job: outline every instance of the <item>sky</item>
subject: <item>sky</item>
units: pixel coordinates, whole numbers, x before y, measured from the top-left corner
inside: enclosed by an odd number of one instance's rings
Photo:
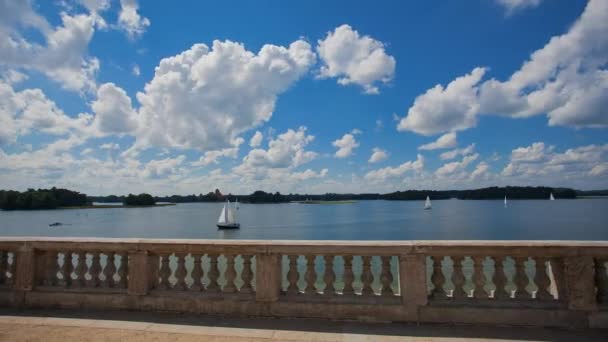
[[[170,2],[131,0],[0,0],[0,189],[21,189],[58,186],[96,195],[148,192],[156,195],[206,193],[218,188],[225,193],[245,194],[257,190],[287,193],[364,192],[388,192],[410,189],[460,189],[510,185],[563,186],[584,189],[608,189],[608,1],[489,0],[453,1],[178,1]]]

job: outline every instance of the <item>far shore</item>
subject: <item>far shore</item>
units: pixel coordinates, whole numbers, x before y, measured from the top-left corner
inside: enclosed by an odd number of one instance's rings
[[[109,209],[116,208],[139,208],[156,207],[173,206],[177,203],[158,203],[160,204],[148,205],[122,205],[116,204],[112,205],[110,204],[94,205],[76,206],[72,206],[60,207],[56,209],[106,209],[111,208]]]

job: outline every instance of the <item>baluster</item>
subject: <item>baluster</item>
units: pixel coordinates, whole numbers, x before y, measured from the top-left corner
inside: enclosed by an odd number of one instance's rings
[[[103,270],[102,274],[104,275],[104,279],[102,283],[101,284],[102,287],[106,288],[110,288],[114,287],[115,283],[114,278],[113,278],[116,271],[115,260],[115,253],[113,252],[110,252],[106,253],[107,258],[106,259],[106,264]]]
[[[349,296],[354,295],[354,287],[353,289],[354,275],[352,265],[353,255],[343,255],[344,263],[344,287],[343,292],[342,290],[343,295]]]
[[[537,257],[535,261],[535,269],[536,269],[534,282],[535,282],[538,288],[536,295],[536,299],[543,300],[551,300],[554,298],[548,290],[550,284],[550,280],[548,276],[546,267],[548,258]]]
[[[506,299],[510,298],[510,294],[505,289],[508,280],[504,271],[504,258],[494,257],[495,272],[492,280],[495,286],[493,298],[503,300],[501,299]]]
[[[313,294],[317,294],[315,285],[316,279],[316,273],[314,267],[315,256],[313,255],[307,255],[305,256],[307,263],[307,267],[306,271],[305,276],[306,283],[305,294],[311,295]]]
[[[9,276],[11,277],[6,279],[6,284],[11,286],[15,284],[16,274],[16,257],[17,253],[13,252],[12,255],[12,261],[8,266],[8,272],[9,272],[11,276]]]
[[[595,261],[595,281],[597,289],[597,301],[602,304],[608,303],[608,276],[607,272],[606,263],[608,259],[604,258],[596,258]]]
[[[160,281],[158,285],[158,288],[162,290],[167,290],[171,288],[171,284],[170,283],[169,278],[171,275],[171,271],[169,263],[170,263],[170,254],[168,253],[165,253],[161,254],[161,258],[162,256],[161,266],[159,270],[159,273]]]
[[[226,266],[225,277],[226,283],[223,289],[223,292],[232,293],[236,292],[235,278],[236,278],[234,255],[229,254],[225,255],[226,261]]]
[[[45,255],[46,263],[46,273],[45,278],[43,284],[46,286],[53,286],[56,284],[58,269],[57,252],[51,251],[47,251]]]
[[[382,296],[393,296],[393,291],[391,286],[393,281],[393,276],[391,272],[390,266],[390,262],[391,256],[381,256],[382,264],[382,269],[380,279],[382,284],[381,293]]]
[[[463,272],[462,267],[462,263],[465,257],[461,256],[452,256],[453,264],[453,268],[452,281],[454,285],[454,290],[452,294],[452,298],[456,299],[465,298],[467,297],[466,291],[465,293],[464,288],[466,279]]]
[[[90,281],[89,282],[89,286],[95,288],[100,286],[100,280],[99,276],[102,270],[100,262],[100,253],[98,252],[92,252],[92,261],[91,266],[89,269],[89,273],[91,277]]]
[[[72,283],[72,279],[71,275],[73,271],[72,257],[72,253],[71,251],[67,251],[63,253],[63,264],[61,267],[60,272],[62,276],[62,278],[61,285],[66,288],[71,287]]]
[[[8,263],[8,252],[6,251],[0,251],[1,254],[0,259],[0,284],[2,284],[6,283],[7,279]]]
[[[525,263],[528,257],[514,257],[516,270],[514,278],[514,282],[516,286],[515,298],[520,299],[527,299],[531,298],[531,296],[526,289],[529,281],[527,275],[525,271]]]
[[[299,294],[299,288],[297,283],[298,281],[298,276],[297,263],[298,255],[288,255],[289,263],[289,270],[287,274],[287,277],[289,284],[287,291],[288,294],[293,295]]]
[[[252,288],[253,272],[251,266],[251,261],[252,255],[241,255],[243,262],[243,268],[241,273],[241,277],[243,282],[243,284],[240,289],[240,292],[245,293],[249,293],[253,292]]]
[[[431,296],[434,299],[440,299],[446,297],[446,293],[444,289],[445,277],[442,270],[442,262],[443,256],[431,256],[433,263],[433,273],[431,277],[431,281],[434,286]]]
[[[212,292],[221,292],[220,286],[219,286],[218,282],[219,274],[220,276],[218,265],[218,255],[216,254],[209,254],[210,262],[210,268],[208,274],[208,275],[210,282],[207,288],[207,291]]]
[[[120,261],[121,261],[118,269],[116,273],[120,278],[117,284],[118,289],[119,288],[123,288],[123,289],[128,287],[127,276],[128,278],[128,254],[124,252],[120,252],[122,253],[119,253]]]
[[[190,286],[190,290],[197,291],[203,291],[204,289],[202,282],[202,280],[204,273],[201,260],[202,256],[201,254],[192,254],[193,259],[194,259],[192,272],[191,275],[193,279],[193,283],[191,287]]]
[[[374,278],[371,269],[371,262],[372,256],[362,256],[363,266],[363,271],[361,276],[362,286],[362,295],[373,295],[374,293],[372,286],[371,286],[373,282]]]
[[[325,255],[324,258],[325,264],[325,268],[324,279],[325,287],[323,291],[325,296],[332,296],[335,294],[335,290],[334,283],[336,278],[335,273],[333,268],[334,260],[334,255]]]
[[[480,299],[487,298],[487,294],[484,289],[485,281],[486,281],[485,276],[483,272],[483,262],[486,257],[480,256],[474,256],[472,257],[474,264],[474,270],[473,279],[474,285],[473,298]]]
[[[177,262],[177,267],[175,271],[176,284],[174,285],[174,289],[181,290],[186,290],[186,284],[185,279],[187,275],[187,270],[185,266],[185,260],[186,254],[181,253],[177,253],[179,254],[176,254]]]
[[[76,278],[74,283],[75,287],[80,288],[82,288],[86,286],[86,280],[85,276],[87,272],[86,257],[86,253],[82,251],[77,252],[77,256],[78,254],[77,265],[74,271]]]

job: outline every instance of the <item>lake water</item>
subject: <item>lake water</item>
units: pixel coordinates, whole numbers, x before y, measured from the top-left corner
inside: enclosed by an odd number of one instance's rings
[[[219,231],[215,225],[223,203],[185,203],[174,206],[146,208],[47,210],[41,211],[0,211],[0,236],[51,236],[171,238],[244,239],[370,240],[460,240],[469,239],[504,240],[608,240],[608,198],[549,201],[545,200],[512,200],[506,209],[501,201],[477,201],[451,200],[433,201],[433,210],[423,210],[423,201],[361,201],[351,204],[316,205],[310,204],[241,204],[238,214],[242,229],[230,231]],[[63,227],[48,227],[52,222],[63,222]]]

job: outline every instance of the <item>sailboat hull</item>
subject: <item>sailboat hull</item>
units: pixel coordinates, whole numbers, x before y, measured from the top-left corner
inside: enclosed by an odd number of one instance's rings
[[[238,223],[218,223],[217,225],[218,229],[238,229],[240,228],[240,224]]]

